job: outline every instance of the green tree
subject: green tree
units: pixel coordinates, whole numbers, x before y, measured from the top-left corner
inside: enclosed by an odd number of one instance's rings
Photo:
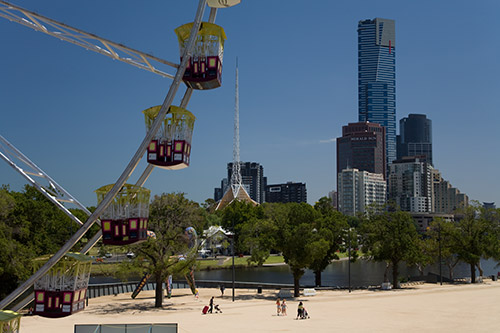
[[[330,246],[330,244],[324,239],[317,237],[317,230],[315,230],[314,223],[318,213],[314,209],[313,207],[305,203],[290,203],[288,204],[272,204],[266,205],[266,213],[269,218],[277,226],[276,239],[276,249],[282,252],[285,262],[288,264],[293,275],[294,285],[294,296],[299,297],[300,279],[312,262],[318,258],[326,256]]]
[[[439,252],[441,252],[441,261],[447,266],[449,274],[448,278],[453,281],[453,270],[460,261],[460,259],[457,255],[457,243],[454,236],[457,226],[455,222],[445,220],[441,218],[436,218],[431,223],[426,233],[429,238],[425,240],[428,246],[426,248],[428,252],[427,253],[434,258],[439,258]]]
[[[15,201],[6,188],[0,189],[0,278],[0,300],[5,297],[17,287],[18,283],[28,278],[31,272],[31,268],[30,260],[32,256],[31,252],[28,246],[15,239],[17,234],[21,229],[13,227],[9,222],[11,214],[14,210],[16,205]]]
[[[315,219],[314,226],[314,238],[320,252],[325,246],[327,249],[325,253],[317,253],[314,257],[315,259],[310,263],[309,267],[315,274],[315,286],[321,286],[321,272],[335,259],[339,259],[337,251],[341,249],[344,238],[343,236],[348,228],[347,219],[345,215],[335,210],[331,204],[331,200],[326,197],[323,197],[315,204],[314,209],[318,212],[319,216]]]
[[[375,214],[370,214],[362,222],[360,227],[363,238],[362,244],[364,253],[366,253],[375,260],[386,262],[388,268],[392,265],[392,277],[394,288],[399,288],[398,277],[399,273],[398,268],[399,263],[405,261],[410,263],[418,261],[419,249],[419,236],[416,230],[413,219],[409,213],[400,211],[392,211]],[[387,281],[387,270],[383,280]]]
[[[129,275],[132,270],[139,273],[146,272],[152,274],[156,284],[155,307],[162,307],[163,293],[162,284],[169,275],[182,274],[188,273],[195,263],[198,247],[190,247],[191,240],[185,228],[192,227],[198,230],[203,223],[202,208],[196,203],[187,199],[183,193],[169,193],[155,196],[150,205],[150,212],[148,228],[156,233],[156,238],[150,238],[144,242],[130,247],[137,256],[130,263],[124,263],[122,270],[126,270]]]
[[[271,220],[266,218],[260,219],[256,217],[252,217],[247,221],[242,224],[241,230],[240,241],[242,245],[242,249],[250,253],[250,257],[248,259],[248,263],[256,262],[259,266],[262,265],[269,256],[272,249],[275,248],[276,242],[275,235],[278,229],[276,225]]]
[[[475,273],[476,266],[479,270],[481,276],[482,274],[480,263],[481,258],[494,258],[499,256],[499,236],[497,224],[495,220],[485,216],[485,212],[483,208],[478,205],[472,205],[460,211],[462,212],[454,216],[459,220],[455,223],[454,227],[450,232],[450,236],[454,244],[454,250],[461,261],[470,265],[471,281],[473,284],[476,280]]]
[[[251,204],[246,202],[235,200],[229,205],[225,207],[222,211],[222,217],[221,224],[224,229],[229,231],[234,232],[234,244],[236,253],[240,253],[244,252],[244,246],[240,240],[242,232],[243,225],[254,218],[259,219],[264,219],[264,212],[262,206],[254,206]]]

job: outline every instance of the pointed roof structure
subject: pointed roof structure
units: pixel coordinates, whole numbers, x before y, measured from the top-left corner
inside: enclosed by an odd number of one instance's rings
[[[240,162],[239,132],[239,105],[238,72],[238,62],[236,59],[236,77],[235,100],[235,113],[234,126],[233,149],[233,166],[231,178],[231,185],[217,205],[216,210],[224,209],[226,207],[236,200],[250,203],[255,206],[259,204],[252,199],[246,190],[242,182]]]
[[[229,188],[224,195],[217,205],[216,210],[224,209],[226,207],[236,200],[250,203],[255,206],[259,204],[258,203],[252,199],[248,193],[243,185],[239,185],[236,189]]]

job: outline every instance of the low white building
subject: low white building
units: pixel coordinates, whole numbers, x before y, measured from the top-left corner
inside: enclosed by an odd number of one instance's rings
[[[203,231],[203,237],[199,252],[202,256],[221,255],[228,255],[230,251],[230,244],[233,233],[226,230],[219,226],[210,226],[209,229]]]

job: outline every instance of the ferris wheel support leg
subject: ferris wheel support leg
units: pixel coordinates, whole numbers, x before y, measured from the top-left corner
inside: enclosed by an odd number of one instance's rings
[[[192,56],[192,51],[195,41],[203,16],[206,5],[206,0],[200,0],[198,6],[195,20],[179,67],[158,115],[140,146],[124,171],[115,184],[82,227],[69,239],[67,243],[36,272],[20,286],[0,302],[0,309],[4,309],[9,304],[29,288],[40,278],[50,270],[84,235],[108,206],[135,169],[140,160],[144,154],[151,140],[159,129],[166,114],[180,85],[187,64],[187,60]]]

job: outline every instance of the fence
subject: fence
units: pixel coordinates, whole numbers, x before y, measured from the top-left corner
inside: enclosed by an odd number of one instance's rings
[[[177,333],[178,331],[177,323],[156,323],[154,324],[151,323],[147,324],[75,324],[74,333]]]

